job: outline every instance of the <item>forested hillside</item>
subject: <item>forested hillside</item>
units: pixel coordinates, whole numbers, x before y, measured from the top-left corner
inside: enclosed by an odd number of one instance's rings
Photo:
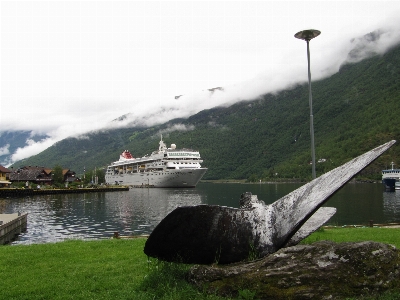
[[[91,133],[80,139],[70,138],[61,141],[39,154],[23,161],[16,163],[14,167],[25,165],[36,165],[52,167],[58,164],[82,174],[85,165],[86,170],[105,166],[111,162],[117,160],[122,150],[129,149],[135,157],[146,155],[157,148],[161,133],[166,144],[176,143],[178,148],[185,147],[199,150],[204,161],[203,165],[210,168],[203,179],[248,179],[255,180],[273,178],[298,178],[307,180],[311,178],[308,91],[308,85],[304,84],[276,94],[268,94],[256,100],[244,101],[228,107],[218,107],[203,111],[186,119],[176,119],[162,125],[149,128],[130,128]],[[382,56],[376,56],[357,63],[342,66],[339,72],[327,79],[312,83],[316,154],[317,164],[317,176],[381,144],[393,139],[400,139],[400,47],[395,47]],[[379,179],[381,169],[390,166],[390,161],[400,165],[400,148],[397,144],[363,172],[360,176]]]

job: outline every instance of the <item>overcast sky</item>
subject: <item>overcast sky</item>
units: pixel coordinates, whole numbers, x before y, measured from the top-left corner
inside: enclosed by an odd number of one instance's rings
[[[109,126],[109,121],[131,112],[129,121],[151,115],[146,121],[149,125],[177,117],[186,117],[204,109],[241,100],[251,100],[264,93],[286,88],[294,83],[307,81],[306,42],[293,38],[296,32],[311,28],[321,30],[321,35],[310,42],[312,79],[316,80],[333,74],[344,61],[356,38],[378,29],[390,30],[380,42],[381,50],[399,39],[400,1],[160,1],[1,1],[1,80],[0,131],[13,130],[31,130],[48,134],[50,138],[39,143],[30,142],[14,156],[15,160],[38,153],[62,138]],[[223,91],[208,91],[216,87],[224,87]],[[156,114],[162,109],[169,112]],[[8,150],[3,147],[0,154]]]

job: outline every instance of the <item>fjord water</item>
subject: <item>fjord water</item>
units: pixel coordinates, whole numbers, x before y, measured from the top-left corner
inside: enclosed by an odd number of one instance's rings
[[[243,192],[251,192],[256,195],[268,205],[302,185],[297,183],[260,184],[216,183],[201,183],[194,189],[174,189],[138,188],[127,191],[119,192],[76,194],[52,195],[0,199],[0,213],[28,212],[28,225],[27,232],[22,234],[13,244],[23,244],[53,242],[61,241],[67,239],[95,239],[110,238],[116,231],[121,235],[132,235],[149,234],[160,221],[170,212],[178,206],[183,206],[205,204],[238,207],[240,196]],[[392,192],[385,192],[381,184],[349,183],[336,193],[324,206],[337,207],[337,213],[331,219],[328,224],[335,225],[368,225],[370,219],[377,223],[400,222],[400,191]]]

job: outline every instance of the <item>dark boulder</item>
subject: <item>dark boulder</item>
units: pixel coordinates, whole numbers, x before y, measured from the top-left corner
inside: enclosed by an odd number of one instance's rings
[[[261,259],[252,262],[227,265],[195,266],[189,272],[188,280],[202,290],[218,294],[222,296],[238,296],[240,292],[247,290],[254,293],[254,299],[343,299],[350,297],[379,294],[387,290],[400,287],[400,260],[399,251],[393,246],[374,242],[338,243],[323,241],[308,245],[299,245],[282,249]]]

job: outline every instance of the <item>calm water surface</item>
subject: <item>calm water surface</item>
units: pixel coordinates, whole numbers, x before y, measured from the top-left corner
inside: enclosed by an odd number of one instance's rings
[[[111,237],[116,230],[122,235],[149,234],[158,223],[170,212],[179,206],[207,204],[237,207],[241,193],[249,191],[257,195],[259,199],[269,204],[301,186],[301,184],[223,184],[201,183],[194,189],[132,189],[128,191],[120,192],[77,194],[35,196],[18,198],[0,198],[0,213],[15,213],[19,211],[29,213],[27,232],[22,234],[13,244],[23,244],[53,242],[61,241],[67,239],[99,239]],[[381,184],[358,184],[350,183],[345,186],[327,202],[326,206],[332,206],[337,208],[337,214],[331,218],[329,224],[338,225],[368,224],[369,220],[374,220],[375,223],[400,222],[400,191],[394,192],[385,192]]]

